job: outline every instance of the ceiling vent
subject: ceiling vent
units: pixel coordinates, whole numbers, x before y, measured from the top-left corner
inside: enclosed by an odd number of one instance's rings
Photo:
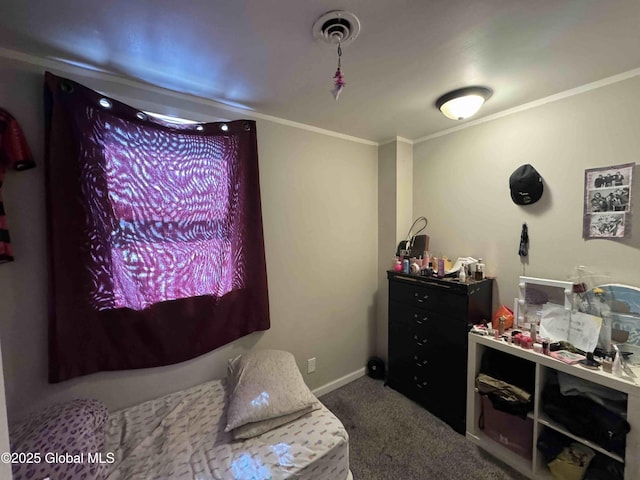
[[[335,10],[326,13],[316,20],[312,29],[314,38],[323,40],[324,42],[332,44],[340,44],[344,46],[354,40],[358,35],[360,31],[360,21],[353,13],[345,11]]]

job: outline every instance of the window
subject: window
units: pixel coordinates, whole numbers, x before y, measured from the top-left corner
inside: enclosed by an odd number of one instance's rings
[[[255,122],[244,120],[225,123],[171,123],[109,98],[72,81],[45,74],[45,101],[47,124],[47,188],[52,306],[50,320],[50,381],[58,381],[95,371],[156,366],[186,360],[254,331],[269,328],[268,302],[260,199]]]
[[[89,267],[95,280],[91,299],[97,309],[128,308],[140,310],[159,302],[210,294],[222,296],[235,288],[242,288],[242,276],[233,276],[232,222],[236,214],[239,185],[236,172],[237,140],[233,137],[219,136],[194,139],[190,132],[181,134],[159,130],[148,132],[127,124],[126,120],[108,118],[103,121],[97,121],[93,129],[101,131],[89,141],[103,150],[104,162],[103,183],[98,176],[86,176],[89,215],[94,233],[90,236],[103,239],[96,243]],[[82,158],[83,169],[90,173],[92,158]],[[102,274],[105,265],[109,265],[108,277]]]

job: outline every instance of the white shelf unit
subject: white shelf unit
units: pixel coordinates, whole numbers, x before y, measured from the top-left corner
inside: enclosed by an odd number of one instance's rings
[[[551,428],[576,441],[588,446],[597,452],[624,463],[624,480],[640,480],[640,385],[628,380],[601,371],[590,370],[578,365],[570,365],[545,355],[486,336],[481,336],[470,333],[468,345],[467,402],[466,437],[477,445],[531,479],[551,479],[551,475],[542,455],[536,448],[537,439],[544,428]],[[531,459],[523,458],[487,436],[477,427],[480,413],[480,396],[475,388],[475,378],[479,372],[482,356],[487,349],[495,349],[535,363],[535,383],[534,410],[529,416],[533,421],[533,449]],[[624,458],[606,450],[592,442],[568,432],[566,428],[547,417],[542,410],[541,394],[546,382],[547,374],[551,371],[562,372],[625,393],[627,397],[627,420],[632,428],[626,438],[626,449]]]

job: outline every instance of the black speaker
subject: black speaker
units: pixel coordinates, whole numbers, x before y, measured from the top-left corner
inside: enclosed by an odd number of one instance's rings
[[[384,361],[378,357],[372,357],[368,360],[367,367],[367,372],[368,376],[374,379],[384,379],[386,374]]]

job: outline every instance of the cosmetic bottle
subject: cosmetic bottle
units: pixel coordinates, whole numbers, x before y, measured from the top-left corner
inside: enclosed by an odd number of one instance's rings
[[[429,276],[428,272],[429,266],[428,264],[423,262],[423,264],[420,271],[420,275],[423,277],[425,277]]]
[[[395,272],[401,272],[403,268],[401,260],[397,257],[394,259],[394,263],[393,267]]]
[[[403,273],[408,274],[409,272],[409,260],[406,258],[405,257],[402,263],[402,269]]]
[[[458,278],[460,282],[465,283],[466,281],[466,267],[465,265],[461,265],[459,273]]]
[[[434,275],[433,265],[431,261],[428,264],[428,266],[426,272],[426,276],[429,277],[433,277]]]
[[[474,277],[476,281],[480,281],[484,279],[484,268],[485,266],[483,262],[482,264],[482,259],[480,258],[478,263],[476,264],[475,271],[475,277]]]
[[[444,258],[442,257],[441,256],[438,260],[438,275],[437,273],[438,278],[443,278],[445,274],[444,262]]]

